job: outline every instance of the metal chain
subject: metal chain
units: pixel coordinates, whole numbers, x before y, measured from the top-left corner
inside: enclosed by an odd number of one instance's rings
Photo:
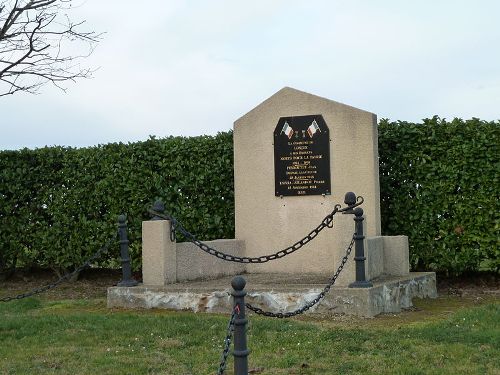
[[[248,303],[245,304],[246,307],[257,314],[262,315],[267,317],[280,318],[287,318],[301,314],[308,310],[319,302],[328,293],[343,269],[353,248],[355,233],[350,243],[346,249],[346,253],[342,259],[341,263],[335,273],[331,278],[328,283],[324,288],[322,292],[317,295],[315,299],[295,311],[283,313],[276,313],[270,312],[254,306]]]
[[[197,239],[195,235],[186,230],[178,220],[172,216],[160,213],[153,210],[149,210],[150,214],[163,219],[171,221],[171,237],[173,232],[180,232],[188,241],[193,243],[203,251],[222,260],[246,264],[253,263],[264,263],[281,258],[293,253],[301,248],[312,240],[326,227],[333,228],[333,216],[338,213],[352,211],[352,209],[362,204],[364,200],[362,197],[357,197],[357,202],[353,205],[343,208],[339,204],[335,205],[333,211],[323,219],[321,223],[304,237],[290,246],[284,249],[269,255],[265,255],[257,257],[241,257],[225,253],[209,246],[203,242]]]
[[[57,281],[32,290],[18,295],[0,298],[0,302],[8,302],[14,300],[18,300],[36,295],[44,292],[54,288],[65,281],[69,279],[83,270],[89,266],[95,260],[100,257],[103,253],[107,252],[109,248],[115,241],[118,235],[118,231],[117,234],[111,239],[93,255],[85,262],[79,267],[72,272],[60,277]]]
[[[224,348],[221,357],[219,368],[216,375],[222,375],[226,369],[227,359],[228,358],[234,329],[234,322],[237,314],[239,314],[239,309],[238,304],[233,310],[229,321],[226,333],[226,337],[224,341]]]

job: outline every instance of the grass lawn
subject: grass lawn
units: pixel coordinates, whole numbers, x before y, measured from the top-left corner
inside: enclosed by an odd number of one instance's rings
[[[448,297],[435,300],[416,301],[417,311],[368,319],[341,317],[306,317],[290,320],[277,320],[250,315],[248,342],[251,352],[249,359],[250,369],[259,374],[500,374],[500,302],[494,297],[478,304]],[[227,316],[181,312],[108,310],[102,297],[83,300],[52,300],[41,297],[0,304],[0,374],[216,374],[227,323]],[[232,357],[225,373],[232,374]]]

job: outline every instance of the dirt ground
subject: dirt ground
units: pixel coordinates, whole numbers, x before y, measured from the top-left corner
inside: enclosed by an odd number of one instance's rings
[[[117,285],[121,278],[121,271],[117,270],[91,269],[81,273],[79,279],[74,282],[64,282],[55,288],[41,294],[40,297],[49,300],[76,299],[84,299],[105,298],[108,287]],[[7,280],[0,281],[0,297],[11,296],[26,292],[47,284],[52,283],[58,279],[54,272],[47,270],[36,270],[27,274],[21,271],[17,273]]]

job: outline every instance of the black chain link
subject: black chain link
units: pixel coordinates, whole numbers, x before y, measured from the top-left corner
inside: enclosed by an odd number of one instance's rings
[[[31,291],[13,296],[6,297],[0,298],[0,302],[8,302],[14,300],[18,300],[33,296],[44,292],[54,288],[65,281],[71,278],[86,268],[89,267],[92,262],[98,258],[104,253],[108,251],[109,247],[115,242],[118,235],[118,231],[117,234],[111,239],[93,255],[85,262],[79,267],[72,272],[60,277],[57,281],[37,288]]]
[[[301,314],[305,312],[318,303],[328,293],[343,269],[352,250],[354,243],[354,234],[352,239],[350,243],[346,249],[346,253],[342,259],[341,263],[335,273],[331,278],[328,283],[324,288],[322,292],[317,295],[315,299],[298,309],[291,312],[281,313],[276,313],[270,312],[254,306],[248,303],[245,304],[246,307],[257,314],[262,315],[267,317],[280,318],[287,318],[295,316]]]
[[[312,240],[326,227],[333,228],[333,216],[339,213],[350,211],[355,207],[361,205],[364,201],[362,197],[357,197],[357,202],[353,205],[343,208],[339,204],[335,205],[333,211],[323,219],[321,223],[303,238],[292,245],[284,249],[269,255],[265,255],[257,257],[243,257],[227,254],[209,246],[196,238],[197,237],[185,229],[179,221],[175,217],[157,212],[153,210],[149,210],[150,215],[171,221],[171,239],[176,237],[172,237],[172,232],[180,232],[188,241],[193,243],[203,251],[222,260],[240,263],[264,263],[281,258],[293,253],[301,248]]]
[[[232,339],[234,328],[234,322],[236,317],[239,313],[239,309],[237,305],[233,310],[229,321],[226,333],[226,337],[224,341],[224,348],[221,357],[219,368],[216,375],[222,375],[226,369],[227,359],[229,355],[230,347]]]

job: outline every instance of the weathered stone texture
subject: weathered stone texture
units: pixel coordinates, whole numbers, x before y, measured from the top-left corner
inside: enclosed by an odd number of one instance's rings
[[[374,283],[372,288],[363,289],[334,286],[322,301],[306,313],[338,313],[368,317],[372,317],[382,313],[399,312],[403,309],[411,307],[413,298],[437,298],[435,273],[412,273],[408,276],[387,278]],[[114,287],[108,289],[108,307],[145,308],[160,308],[198,312],[207,312],[228,313],[231,309],[230,286],[230,276],[216,280],[174,284],[163,287],[142,286],[127,288]],[[264,274],[243,276],[248,280],[246,301],[267,311],[284,313],[296,310],[315,298],[323,289],[324,285],[318,283],[318,278],[304,280],[303,284],[282,274],[268,280]]]

